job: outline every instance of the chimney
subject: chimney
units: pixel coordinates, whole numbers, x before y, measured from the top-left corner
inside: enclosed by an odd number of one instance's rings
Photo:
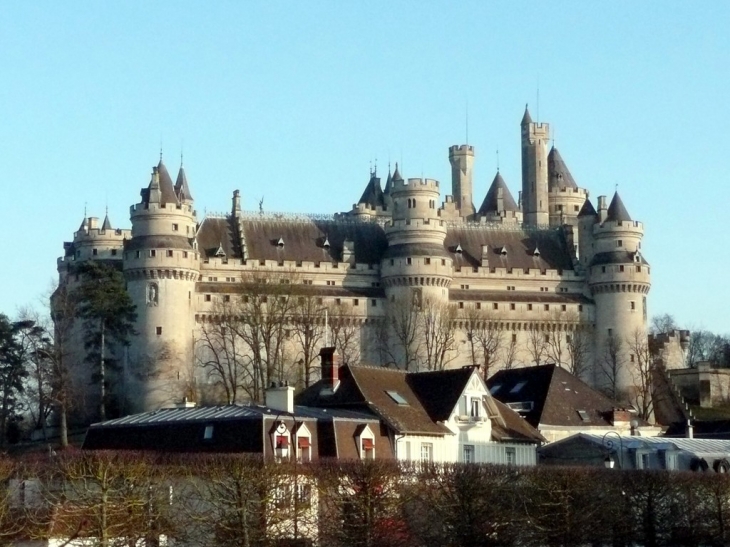
[[[240,216],[241,210],[241,202],[240,193],[238,189],[233,192],[232,205],[232,211],[234,216]]]
[[[288,385],[288,382],[282,382],[278,384],[276,382],[272,382],[271,386],[265,391],[265,405],[271,409],[274,410],[290,413],[290,414],[294,412],[294,387]]]
[[[694,429],[690,419],[688,419],[687,422],[686,434],[686,438],[691,439],[695,438],[694,437]]]
[[[325,390],[328,388],[334,390],[339,382],[338,373],[338,368],[335,363],[334,355],[335,351],[335,347],[324,347],[320,349],[321,367],[321,374]]]
[[[607,217],[607,213],[606,196],[598,196],[598,219],[599,223],[603,223]]]
[[[612,412],[612,423],[615,428],[619,427],[624,428],[630,425],[631,416],[628,410],[618,408],[614,408]]]

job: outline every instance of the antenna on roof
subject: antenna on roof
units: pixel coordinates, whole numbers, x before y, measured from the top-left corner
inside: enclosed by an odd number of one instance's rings
[[[162,161],[163,155],[163,144],[162,135],[160,138],[160,162]]]
[[[181,144],[180,161],[180,165],[181,169],[183,167],[184,149],[184,141],[181,140]]]
[[[87,217],[87,203],[85,200],[84,205],[84,219],[88,218]]]

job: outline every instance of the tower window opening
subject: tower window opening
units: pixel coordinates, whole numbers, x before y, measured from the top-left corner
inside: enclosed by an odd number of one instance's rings
[[[210,302],[212,298],[210,294],[206,294],[204,298],[204,299],[206,302]]]
[[[162,328],[161,326],[157,326],[156,329],[156,335],[158,336],[162,335]]]
[[[95,256],[98,254],[98,250],[95,248],[93,249],[92,250],[92,255]]]
[[[494,310],[498,310],[498,303],[493,303],[493,308]]]
[[[630,301],[630,309],[631,311],[635,311],[636,309],[636,302],[634,301]]]
[[[172,226],[172,230],[174,231],[178,231],[179,229],[179,225],[175,223],[173,223]]]
[[[113,256],[117,256],[117,249],[112,249],[111,251],[111,255]]]
[[[567,307],[564,303],[562,306],[561,304],[561,309],[562,311],[566,311],[567,309]]]
[[[616,242],[616,246],[619,247],[623,247],[623,241],[621,240],[617,240]]]
[[[407,259],[407,264],[410,265],[412,264],[412,260],[409,256]]]
[[[622,272],[624,272],[624,265],[620,265],[619,267],[619,271]]]
[[[149,256],[151,257],[155,257],[156,255],[156,250],[150,250],[149,252]]]
[[[528,304],[527,307],[528,311],[532,311],[533,309],[533,304]]]
[[[544,310],[547,311],[549,311],[550,307],[549,304],[545,304],[544,306]]]
[[[171,250],[167,250],[166,252],[166,256],[169,257],[173,257],[173,251]]]

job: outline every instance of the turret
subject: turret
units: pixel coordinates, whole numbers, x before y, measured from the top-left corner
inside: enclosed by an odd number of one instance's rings
[[[587,197],[587,192],[583,189],[578,187],[563,159],[557,149],[553,146],[548,156],[548,198],[549,222],[551,226],[574,225],[578,222],[578,215]]]
[[[350,215],[358,217],[377,217],[384,216],[386,207],[384,194],[381,188],[380,182],[380,178],[377,177],[376,170],[370,171],[370,178],[358,202],[354,204]]]
[[[634,369],[638,360],[635,343],[638,337],[646,343],[647,325],[647,296],[650,289],[650,267],[641,254],[641,240],[643,236],[643,226],[640,222],[632,220],[617,192],[605,212],[605,219],[593,225],[593,253],[589,265],[589,285],[595,301],[596,319],[596,351],[597,385],[607,387],[611,380],[605,373],[609,360],[617,363],[615,383],[622,394],[630,399],[636,387],[636,375]],[[605,201],[599,199],[599,218]],[[611,348],[614,354],[610,355]]]
[[[593,229],[598,219],[598,215],[589,198],[587,196],[580,210],[577,218],[578,224],[578,257],[579,262],[583,268],[587,268],[593,256]]]
[[[465,218],[471,217],[476,212],[473,203],[473,176],[474,154],[474,147],[469,145],[465,145],[454,145],[449,148],[449,159],[452,170],[452,193],[454,201],[460,217]]]
[[[197,219],[192,204],[192,196],[183,170],[178,177],[178,184],[174,187],[164,163],[160,161],[159,165],[153,168],[150,184],[141,190],[141,201],[130,208],[132,227],[131,239],[124,250],[124,271],[128,291],[137,307],[136,338],[130,346],[129,355],[130,370],[128,392],[135,395],[128,400],[134,412],[151,410],[179,402],[186,396],[190,397],[189,387],[189,366],[193,359],[192,345],[194,308],[193,303],[195,284],[199,277],[199,259],[195,237]]]
[[[549,224],[548,201],[547,145],[549,138],[549,125],[545,123],[533,123],[527,106],[521,124],[522,166],[522,192],[521,201],[524,221],[525,225],[538,226],[544,226]]]

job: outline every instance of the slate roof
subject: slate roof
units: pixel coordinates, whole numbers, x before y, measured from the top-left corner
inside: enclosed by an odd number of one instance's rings
[[[584,203],[577,217],[592,216],[596,216],[597,213],[589,198],[587,198]]]
[[[504,403],[531,402],[533,406],[531,411],[521,413],[529,424],[536,428],[540,425],[555,426],[612,426],[612,410],[620,406],[558,365],[540,365],[499,371],[488,380],[487,384],[493,397]],[[589,419],[586,421],[579,415],[578,410],[586,412]]]
[[[520,211],[502,176],[498,170],[492,182],[483,202],[478,211],[478,215],[484,215],[491,212],[512,211]],[[502,189],[503,205],[501,210],[498,206],[498,197],[499,189]]]
[[[196,238],[198,243],[198,247],[202,255],[209,258],[215,257],[217,251],[220,247],[225,253],[227,258],[242,258],[236,230],[234,217],[228,216],[223,218],[219,217],[206,217],[199,226],[197,231]]]
[[[504,425],[497,420],[492,420],[492,436],[498,441],[506,441],[510,440],[542,443],[547,441],[540,433],[515,411],[495,398],[492,399],[503,420]]]
[[[641,253],[626,251],[609,251],[595,254],[591,259],[590,266],[609,264],[622,264],[631,263],[644,265],[648,265],[648,262],[646,261]],[[638,255],[639,261],[635,261]]]
[[[621,199],[617,191],[613,197],[611,202],[608,208],[607,213],[606,221],[630,221],[632,220]]]
[[[552,269],[573,270],[572,260],[560,232],[556,230],[527,230],[513,229],[501,230],[485,229],[479,230],[472,227],[455,225],[449,227],[445,240],[445,246],[451,255],[456,267],[476,267],[481,265],[482,245],[489,245],[489,268],[530,268],[543,270]],[[462,253],[456,253],[457,245],[461,245]],[[539,256],[533,255],[536,247],[540,250]],[[503,247],[508,251],[506,255],[500,254]]]
[[[166,167],[161,159],[158,165],[159,180],[161,197],[161,203],[172,203],[176,204],[179,202],[173,186],[172,180]]]
[[[384,208],[384,196],[380,184],[380,179],[376,176],[375,172],[373,172],[360,199],[359,199],[358,204],[367,204],[370,208],[374,209],[378,207]]]
[[[193,199],[192,195],[190,191],[187,179],[186,174],[182,165],[181,166],[177,178],[176,183],[174,189],[177,196],[179,200],[188,200],[192,201]]]
[[[450,289],[449,294],[449,300],[453,302],[457,301],[478,302],[515,302],[544,303],[548,304],[552,303],[569,304],[592,304],[595,302],[581,293],[549,293],[533,291],[496,291],[465,289]]]
[[[526,103],[525,110],[523,117],[521,121],[521,125],[523,126],[527,124],[533,123],[533,121],[529,113],[528,106]]]
[[[556,148],[553,146],[548,156],[548,173],[549,187],[561,189],[568,188],[577,189],[578,187],[573,178],[567,166]]]
[[[102,225],[101,230],[105,231],[113,229],[109,219],[108,214],[106,214]]]
[[[412,389],[424,406],[432,421],[447,421],[457,404],[460,396],[474,372],[474,367],[462,367],[464,368],[440,371],[426,372],[415,374],[409,374],[407,379]]]

